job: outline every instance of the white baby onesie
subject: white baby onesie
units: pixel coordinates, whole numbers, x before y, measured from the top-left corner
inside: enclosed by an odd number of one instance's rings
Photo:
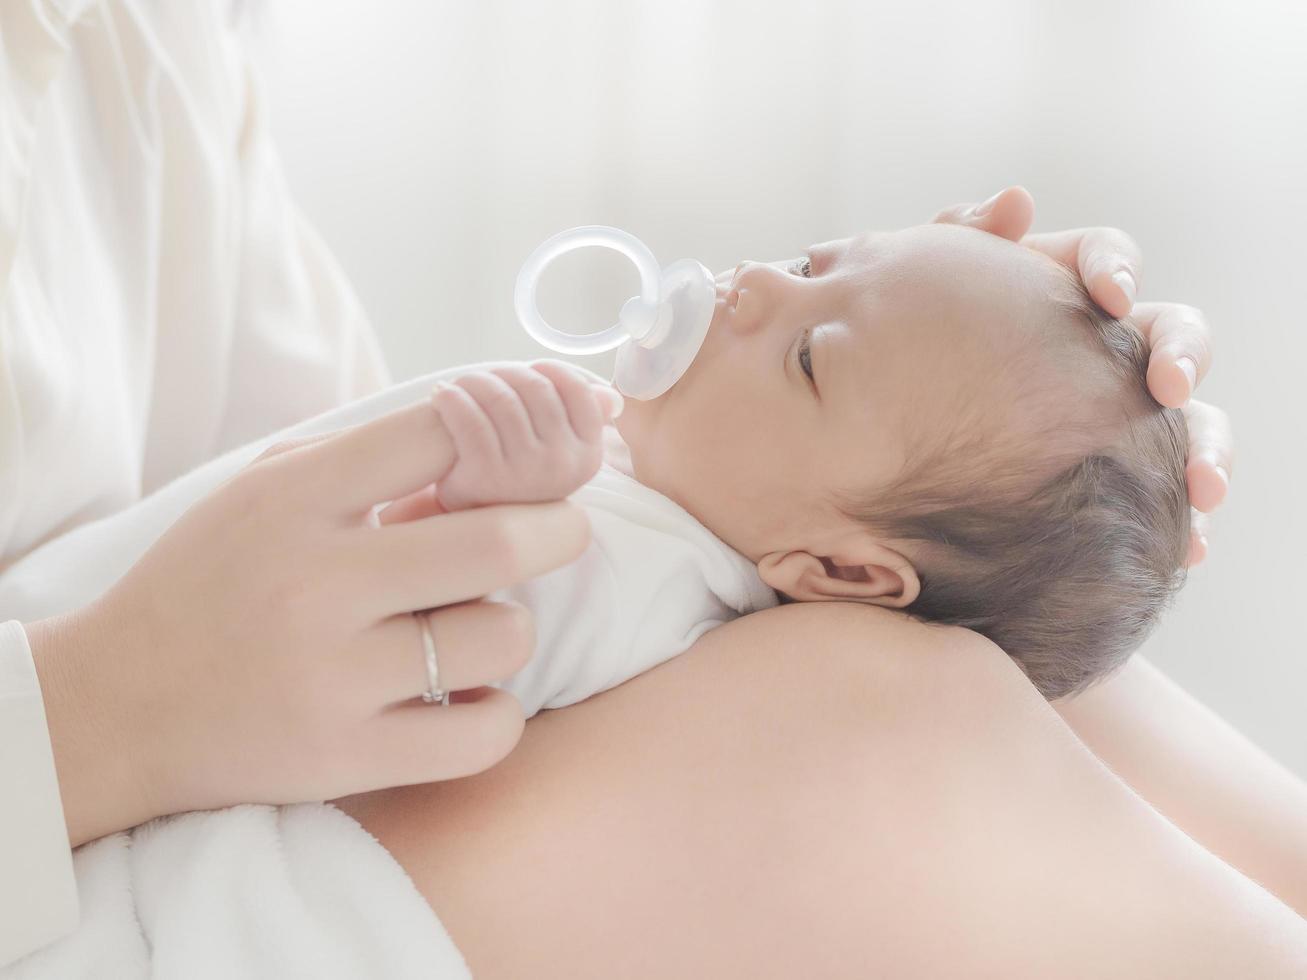
[[[755,564],[729,546],[670,498],[638,482],[630,475],[629,452],[614,427],[606,427],[604,462],[597,474],[569,497],[585,508],[592,527],[592,542],[577,560],[526,583],[492,592],[488,598],[520,602],[534,613],[537,632],[537,653],[522,671],[499,686],[514,693],[528,717],[542,709],[566,706],[612,687],[684,651],[704,632],[740,615],[778,604],[777,594],[759,578]]]

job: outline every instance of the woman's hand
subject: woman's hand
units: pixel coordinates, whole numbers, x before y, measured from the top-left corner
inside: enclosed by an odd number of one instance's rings
[[[74,845],[159,815],[244,802],[280,803],[324,799],[374,788],[458,777],[486,769],[511,751],[523,730],[522,708],[510,694],[483,685],[515,674],[534,652],[534,621],[523,606],[479,600],[492,590],[534,577],[579,556],[590,539],[585,512],[565,501],[497,506],[379,525],[372,517],[376,504],[402,498],[439,479],[455,461],[453,442],[432,405],[425,401],[349,430],[272,449],[185,513],[114,587],[87,608],[27,626],[43,693],[70,838]],[[443,686],[455,691],[448,708],[414,700],[428,687],[419,627],[411,612],[429,608]]]
[[[1204,315],[1196,308],[1176,303],[1135,303],[1142,262],[1139,246],[1126,233],[1112,228],[1086,228],[1028,235],[1034,213],[1034,200],[1024,188],[1016,186],[1004,189],[981,204],[962,204],[941,211],[933,220],[979,228],[1035,249],[1078,272],[1092,297],[1110,316],[1123,317],[1130,313],[1152,348],[1147,383],[1159,404],[1184,410],[1190,441],[1186,474],[1190,501],[1195,510],[1188,564],[1202,562],[1207,550],[1206,515],[1222,502],[1228,489],[1234,444],[1228,418],[1219,408],[1190,399],[1194,389],[1210,369],[1210,331]]]

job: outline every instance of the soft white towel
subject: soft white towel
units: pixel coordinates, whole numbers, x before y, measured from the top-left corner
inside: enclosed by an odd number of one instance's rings
[[[160,819],[81,847],[73,856],[83,914],[75,933],[1,970],[4,980],[129,980],[151,977],[163,980],[223,980],[263,978],[463,980],[471,976],[459,952],[409,878],[384,849],[352,819],[330,805],[308,804],[283,807],[249,805]]]

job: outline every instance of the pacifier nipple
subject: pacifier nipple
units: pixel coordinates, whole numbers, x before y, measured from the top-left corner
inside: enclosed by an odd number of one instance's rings
[[[644,301],[641,296],[633,296],[623,305],[619,318],[619,323],[626,331],[631,339],[647,348],[653,348],[663,341],[670,330],[674,317],[670,302],[661,302],[652,306]]]
[[[617,228],[594,225],[578,227],[559,233],[540,245],[524,263],[515,286],[515,310],[524,328],[541,344],[558,352],[580,354],[601,352],[618,347],[613,383],[623,395],[647,401],[664,393],[682,376],[701,347],[711,321],[717,295],[711,273],[695,260],[683,259],[660,271],[652,253],[640,240]],[[602,331],[587,335],[566,334],[551,327],[539,313],[535,297],[539,278],[549,263],[573,249],[596,246],[611,248],[627,256],[638,267],[641,291],[623,305],[616,324]]]

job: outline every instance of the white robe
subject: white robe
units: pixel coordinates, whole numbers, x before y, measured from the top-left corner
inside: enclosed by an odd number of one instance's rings
[[[201,0],[0,0],[0,583],[11,564],[78,526],[127,507],[171,478],[231,447],[384,386],[388,375],[368,322],[338,266],[289,199],[262,113],[259,89],[224,3]],[[76,891],[39,688],[24,633],[11,625],[0,636],[0,964],[71,930],[77,921]],[[20,617],[0,603],[0,624]]]

